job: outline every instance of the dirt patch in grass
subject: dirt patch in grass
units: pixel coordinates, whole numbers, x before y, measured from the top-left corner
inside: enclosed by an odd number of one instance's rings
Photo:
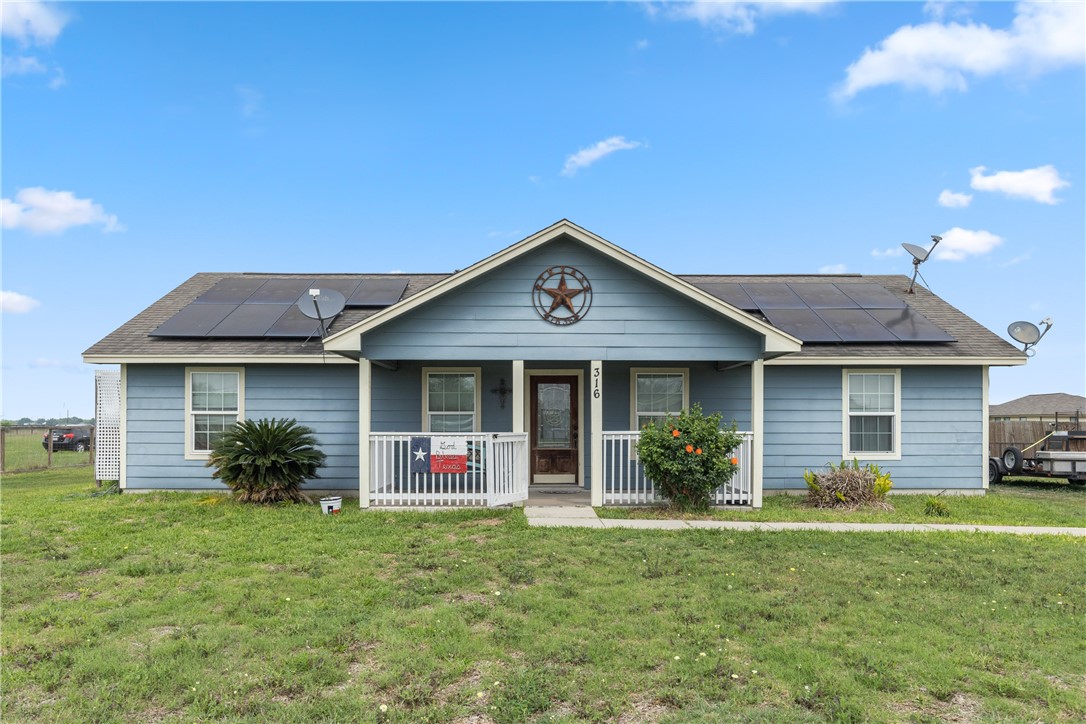
[[[483,526],[499,526],[505,523],[505,519],[501,518],[485,518],[462,522],[456,526],[459,528],[471,528]]]
[[[152,642],[155,642],[167,637],[172,636],[182,630],[179,626],[168,625],[151,628],[147,632]]]
[[[617,720],[618,724],[647,724],[660,721],[670,711],[669,707],[658,701],[647,697],[635,697],[630,704],[630,708],[622,713]]]
[[[967,694],[956,692],[947,700],[936,700],[925,705],[909,702],[901,702],[890,707],[895,713],[907,717],[922,716],[953,724],[969,724],[981,720],[983,706],[980,700]]]
[[[83,596],[78,592],[65,592],[57,595],[57,600],[66,601],[78,600]]]

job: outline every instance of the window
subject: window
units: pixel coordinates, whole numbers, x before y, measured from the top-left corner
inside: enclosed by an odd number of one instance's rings
[[[844,370],[844,396],[845,424],[844,458],[883,459],[900,459],[900,370],[874,370],[870,371]]]
[[[205,459],[219,436],[227,429],[243,417],[244,374],[242,368],[186,368],[186,457],[190,459]]]
[[[675,416],[688,407],[688,371],[684,369],[635,369],[631,370],[631,422],[634,430],[639,430],[647,423],[664,420],[668,415]]]
[[[479,431],[480,386],[479,381],[480,374],[479,369],[423,369],[423,403],[425,431],[437,433],[469,433]]]

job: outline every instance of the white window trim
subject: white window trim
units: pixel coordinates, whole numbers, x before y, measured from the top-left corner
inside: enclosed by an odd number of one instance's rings
[[[245,420],[245,367],[205,367],[186,367],[184,371],[185,395],[185,460],[207,460],[210,455],[210,451],[198,451],[194,449],[194,412],[192,408],[192,372],[230,372],[238,374],[238,408],[237,413],[238,421]]]
[[[683,367],[659,367],[645,368],[639,367],[630,369],[630,430],[635,431],[639,430],[637,422],[637,390],[636,383],[638,374],[682,374],[683,380],[683,389],[682,410],[689,410],[689,368]]]
[[[901,389],[901,368],[842,368],[842,461],[855,459],[875,461],[884,460],[901,460],[901,410],[902,406]],[[850,450],[849,374],[893,374],[894,380],[893,447],[893,452],[854,452]]]
[[[475,408],[473,432],[477,433],[481,431],[481,417],[482,413],[481,396],[481,367],[423,367],[421,380],[422,388],[422,409],[421,426],[423,432],[430,432],[428,401],[428,376],[433,373],[472,373],[475,378]]]

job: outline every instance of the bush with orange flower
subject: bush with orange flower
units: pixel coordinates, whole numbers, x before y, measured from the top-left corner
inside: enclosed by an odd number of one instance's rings
[[[734,421],[730,427],[721,429],[722,416],[718,413],[704,415],[700,405],[696,404],[676,417],[668,417],[663,421],[647,425],[641,429],[637,450],[647,477],[653,481],[657,489],[673,506],[682,510],[703,510],[709,507],[711,494],[718,487],[732,478],[738,466],[732,451],[738,450],[741,440]]]

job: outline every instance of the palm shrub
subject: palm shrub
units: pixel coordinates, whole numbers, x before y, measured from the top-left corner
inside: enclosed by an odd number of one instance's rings
[[[676,417],[668,417],[663,421],[651,423],[641,429],[637,450],[647,477],[652,480],[663,497],[679,510],[704,510],[709,507],[712,493],[718,487],[732,478],[738,466],[733,453],[741,443],[741,436],[737,433],[734,422],[729,428],[721,429],[721,414],[704,415],[700,405],[696,404]]]
[[[839,466],[828,462],[826,469],[818,472],[804,470],[804,479],[808,488],[807,504],[819,508],[840,508],[853,509],[865,506],[887,509],[894,507],[885,501],[885,497],[893,485],[889,471],[884,472],[875,463],[862,466],[854,459],[850,462],[842,461]]]
[[[206,465],[216,468],[211,477],[221,479],[235,494],[238,501],[255,503],[298,502],[311,502],[300,488],[306,479],[319,477],[317,471],[324,463],[326,456],[318,447],[312,429],[297,423],[296,419],[278,419],[242,420],[230,428],[215,442]]]

